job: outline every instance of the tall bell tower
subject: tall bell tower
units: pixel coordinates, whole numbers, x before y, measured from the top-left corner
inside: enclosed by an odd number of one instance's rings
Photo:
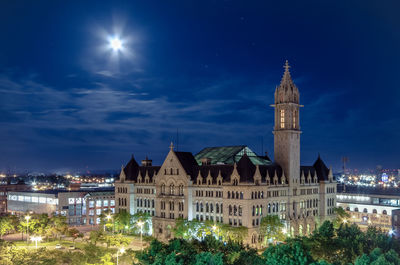
[[[302,107],[299,103],[299,92],[290,75],[289,66],[287,59],[284,68],[285,70],[280,85],[276,88],[275,95],[275,104],[271,106],[275,107],[275,121],[273,133],[274,135],[274,159],[282,168],[289,181],[289,185],[296,186],[300,184],[300,134],[301,134],[299,122],[299,108]]]

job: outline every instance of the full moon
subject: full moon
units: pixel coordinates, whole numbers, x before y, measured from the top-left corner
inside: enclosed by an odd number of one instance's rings
[[[122,49],[122,43],[120,39],[118,38],[113,38],[110,42],[111,46],[114,51],[117,51]]]

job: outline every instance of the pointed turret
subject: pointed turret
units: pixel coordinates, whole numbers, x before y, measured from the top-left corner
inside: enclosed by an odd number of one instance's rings
[[[289,69],[290,67],[288,61],[286,60],[284,67],[285,70],[281,80],[280,85],[276,88],[275,95],[275,104],[284,103],[299,103],[299,92],[297,87],[294,83],[291,77]]]
[[[124,167],[122,164],[121,169],[121,170],[119,178],[120,182],[124,182],[126,178],[126,176],[124,171]]]

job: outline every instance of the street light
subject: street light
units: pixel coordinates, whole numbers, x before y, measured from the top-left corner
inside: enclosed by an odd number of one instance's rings
[[[26,215],[25,218],[27,222],[27,243],[28,245],[29,231],[29,221],[31,217],[32,216]]]
[[[30,238],[32,239],[31,240],[35,242],[35,246],[37,250],[38,244],[38,242],[42,241],[42,237],[40,236],[34,236]]]
[[[142,231],[143,233],[142,227],[143,229],[144,222],[140,221],[136,224],[140,227],[140,235],[141,249],[143,251],[142,236]]]
[[[117,265],[119,264],[119,253],[123,254],[125,251],[125,250],[123,247],[117,251]]]
[[[346,224],[348,222],[347,219],[343,219],[343,223]]]

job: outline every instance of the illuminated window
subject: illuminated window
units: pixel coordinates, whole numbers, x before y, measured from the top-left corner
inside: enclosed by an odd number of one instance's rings
[[[294,111],[293,120],[293,128],[296,128],[296,121],[297,111]]]
[[[281,128],[285,128],[285,110],[280,110],[280,120]]]

